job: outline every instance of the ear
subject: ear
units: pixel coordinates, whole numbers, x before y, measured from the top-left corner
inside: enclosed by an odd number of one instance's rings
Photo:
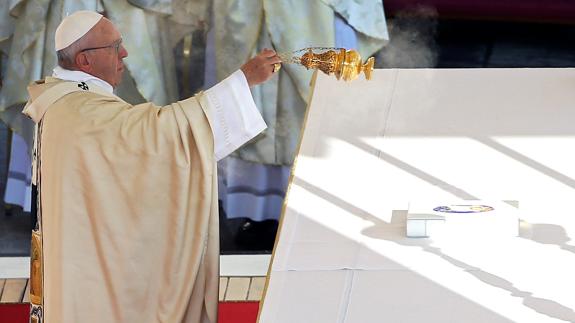
[[[87,73],[91,71],[91,66],[89,58],[87,54],[88,53],[81,52],[83,53],[78,53],[75,58],[75,62],[78,69],[82,71]]]

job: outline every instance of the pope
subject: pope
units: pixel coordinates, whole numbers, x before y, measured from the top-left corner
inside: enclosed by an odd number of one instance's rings
[[[120,33],[111,21],[96,12],[78,11],[63,19],[54,34],[58,65],[51,76],[29,85],[30,98],[23,112],[36,123],[33,181],[37,189],[37,225],[33,233],[31,265],[31,322],[63,323],[90,322],[188,322],[217,323],[219,269],[219,248],[216,162],[259,134],[266,126],[254,103],[249,88],[269,79],[279,67],[280,59],[273,50],[264,50],[219,84],[190,98],[162,107],[149,103],[131,105],[113,93],[124,72],[123,59],[128,56]]]

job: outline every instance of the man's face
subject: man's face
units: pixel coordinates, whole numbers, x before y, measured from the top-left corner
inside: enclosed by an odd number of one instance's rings
[[[123,58],[128,56],[127,50],[123,47],[120,33],[108,19],[102,18],[90,32],[82,49],[77,56],[84,55],[84,57],[80,57],[80,61],[79,68],[86,73],[93,75],[109,83],[115,88],[120,83],[124,69]]]

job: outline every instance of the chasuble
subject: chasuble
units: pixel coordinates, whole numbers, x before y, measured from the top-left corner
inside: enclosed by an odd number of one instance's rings
[[[218,262],[219,256],[216,173],[213,135],[207,115],[213,104],[206,93],[163,107],[147,103],[133,106],[92,83],[62,81],[51,77],[28,87],[31,99],[24,111],[38,125],[35,152],[35,182],[38,187],[39,226],[34,233],[31,272],[32,317],[38,322],[216,322],[218,295]]]

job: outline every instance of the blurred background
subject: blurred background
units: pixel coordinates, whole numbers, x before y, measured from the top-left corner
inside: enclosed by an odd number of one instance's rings
[[[366,58],[374,55],[377,68],[554,68],[575,67],[575,0],[397,0],[311,0],[307,1],[249,0],[3,0],[0,4],[0,239],[0,256],[28,256],[33,217],[30,213],[30,158],[33,124],[20,113],[27,99],[26,87],[28,83],[50,75],[56,62],[53,37],[56,26],[66,14],[79,10],[97,10],[117,24],[129,55],[126,60],[127,72],[117,94],[133,104],[149,101],[162,105],[187,97],[212,86],[235,71],[250,57],[267,47],[285,53],[311,46],[355,48]],[[272,250],[287,184],[306,109],[312,72],[296,65],[284,65],[278,76],[265,84],[251,89],[254,99],[269,127],[263,134],[218,164],[219,183],[221,254],[268,253]]]

